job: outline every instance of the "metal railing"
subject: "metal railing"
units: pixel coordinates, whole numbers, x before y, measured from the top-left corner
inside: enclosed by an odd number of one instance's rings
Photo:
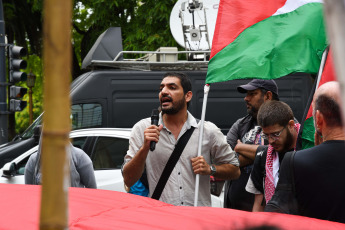
[[[109,61],[103,60],[92,60],[92,66],[105,66],[123,69],[141,70],[146,71],[155,70],[159,69],[162,70],[166,69],[173,70],[200,70],[207,69],[209,54],[210,56],[210,51],[209,50],[205,51],[123,51],[119,52],[117,56],[113,60]],[[127,55],[143,55],[137,58],[123,58]],[[179,57],[185,55],[186,59],[184,60],[179,60]]]

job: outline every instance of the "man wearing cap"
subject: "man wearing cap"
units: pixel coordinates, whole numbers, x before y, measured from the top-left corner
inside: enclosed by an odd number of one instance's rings
[[[231,147],[238,155],[240,163],[241,177],[237,180],[229,180],[225,183],[224,206],[226,208],[238,209],[240,210],[251,211],[254,203],[254,194],[248,193],[245,189],[248,179],[250,175],[258,146],[266,144],[261,136],[261,129],[257,122],[257,114],[260,107],[265,101],[271,100],[275,100],[279,101],[277,85],[274,80],[268,80],[254,79],[247,84],[238,86],[237,89],[240,93],[246,93],[244,100],[246,103],[248,114],[244,117],[237,120],[230,129],[227,135],[227,141]]]

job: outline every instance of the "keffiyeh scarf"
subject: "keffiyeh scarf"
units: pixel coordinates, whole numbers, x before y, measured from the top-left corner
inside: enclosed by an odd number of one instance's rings
[[[273,148],[270,144],[268,147],[267,154],[265,169],[266,170],[265,185],[265,195],[266,205],[272,197],[275,191],[274,174],[274,169],[273,165],[278,161],[278,166],[279,164],[279,158],[278,154]],[[295,123],[294,127],[297,133],[298,133],[300,128],[300,124],[299,123]]]

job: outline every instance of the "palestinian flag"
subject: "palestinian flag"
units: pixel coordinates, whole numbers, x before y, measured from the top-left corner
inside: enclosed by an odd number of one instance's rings
[[[237,79],[251,79],[255,78],[266,79],[275,79],[295,72],[314,73],[318,72],[322,54],[327,46],[327,42],[323,16],[323,5],[321,0],[220,0],[216,25],[206,80],[207,84]]]
[[[307,109],[303,119],[304,120],[303,127],[300,128],[301,132],[299,135],[299,144],[303,150],[304,149],[309,148],[314,146],[314,132],[315,134],[314,121],[312,111],[312,101],[314,93],[312,93],[309,99]],[[325,61],[326,59],[324,66],[320,66],[320,74],[319,72],[320,77],[316,80],[315,84],[314,91],[322,85],[327,82],[332,81],[336,81],[336,76],[334,70],[333,61],[331,51],[328,52],[328,48],[325,52]]]

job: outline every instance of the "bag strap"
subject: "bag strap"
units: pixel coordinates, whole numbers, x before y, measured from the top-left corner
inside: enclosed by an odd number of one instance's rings
[[[296,152],[296,150],[294,150],[291,155],[290,160],[290,172],[292,188],[293,195],[294,197],[296,193],[295,192],[295,185],[294,170],[294,156]]]
[[[184,133],[181,137],[178,142],[175,146],[175,148],[170,157],[157,184],[157,185],[152,195],[153,200],[154,199],[159,200],[165,186],[170,175],[181,155],[194,130],[195,128],[196,127],[192,127]]]
[[[290,174],[291,188],[292,198],[290,206],[292,207],[290,210],[289,214],[294,214],[299,215],[299,214],[301,211],[297,200],[296,193],[294,171],[294,158],[296,151],[296,150],[292,152],[290,159]]]

